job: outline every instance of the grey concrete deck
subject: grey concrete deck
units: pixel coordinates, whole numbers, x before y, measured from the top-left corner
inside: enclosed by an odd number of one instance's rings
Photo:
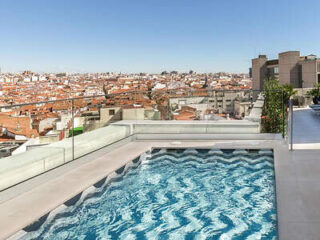
[[[212,140],[200,141],[192,140],[178,141],[158,140],[128,142],[122,146],[108,152],[101,152],[86,156],[86,160],[78,159],[83,162],[72,168],[46,178],[42,176],[33,179],[32,187],[26,182],[22,184],[28,186],[24,192],[20,186],[15,187],[18,192],[17,196],[11,191],[7,200],[0,203],[0,240],[8,237],[61,204],[68,199],[87,188],[116,169],[152,147],[201,147],[224,148],[273,148],[275,155],[275,168],[279,234],[281,240],[320,240],[320,234],[320,158],[319,160],[320,150],[299,150],[290,152],[284,141],[278,140]],[[1,196],[5,197],[5,193]]]
[[[306,108],[300,108],[294,109],[293,120],[293,139],[294,149],[320,149],[320,116],[318,115],[308,107]]]
[[[320,165],[320,150],[296,150],[292,152],[282,151],[279,157],[276,161],[276,175],[277,201],[280,239],[291,240],[320,240]]]

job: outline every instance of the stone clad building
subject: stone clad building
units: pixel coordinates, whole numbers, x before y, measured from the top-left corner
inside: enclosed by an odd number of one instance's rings
[[[299,51],[289,51],[285,52],[279,53],[279,59],[268,60],[267,55],[259,55],[258,58],[252,59],[252,68],[250,71],[252,79],[252,84],[253,88],[258,90],[263,89],[263,81],[270,77],[276,77],[281,85],[286,84],[290,84],[297,88],[312,88],[316,83],[320,83],[320,60],[315,55],[301,56]]]

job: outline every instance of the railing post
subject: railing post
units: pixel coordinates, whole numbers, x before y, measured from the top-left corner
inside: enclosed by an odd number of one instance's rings
[[[167,109],[167,120],[171,120],[170,117],[170,111],[171,113],[170,106],[170,102],[171,92],[169,89],[167,92],[168,99],[168,103],[166,104],[168,104]]]
[[[293,103],[291,98],[289,101],[290,117],[290,151],[294,150],[293,149]]]
[[[284,92],[282,89],[282,135],[284,139],[285,137],[285,101],[284,96]]]
[[[74,160],[74,99],[72,99],[72,160]]]
[[[138,109],[137,104],[138,106],[138,96],[137,95],[138,91],[136,89],[134,92],[134,105],[137,105],[135,106],[134,106],[135,120],[137,123],[138,119],[138,112],[137,114]]]

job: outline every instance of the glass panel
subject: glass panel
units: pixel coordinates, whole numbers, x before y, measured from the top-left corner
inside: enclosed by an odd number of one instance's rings
[[[70,109],[71,105],[66,101],[57,101],[55,102],[46,102],[16,106],[6,106],[1,108],[0,119],[1,133],[0,152],[0,190],[11,186],[59,166],[65,163],[71,158],[72,148],[71,142],[68,139],[68,128],[71,124]]]
[[[125,138],[130,135],[130,125],[115,125],[121,120],[125,113],[122,111],[128,106],[130,106],[131,96],[125,93],[116,94],[105,96],[98,96],[79,99],[74,99],[74,135],[73,139],[74,145],[74,154],[73,158],[76,159],[85,155],[93,152]]]

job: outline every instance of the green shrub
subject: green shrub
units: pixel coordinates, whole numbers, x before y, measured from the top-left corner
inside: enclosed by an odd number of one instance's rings
[[[314,88],[308,91],[307,94],[308,95],[313,97],[317,97],[320,96],[320,83],[316,84],[315,84]]]
[[[262,132],[267,133],[282,133],[284,129],[283,122],[283,95],[283,89],[278,83],[277,79],[271,78],[264,81],[264,105],[262,111]]]

